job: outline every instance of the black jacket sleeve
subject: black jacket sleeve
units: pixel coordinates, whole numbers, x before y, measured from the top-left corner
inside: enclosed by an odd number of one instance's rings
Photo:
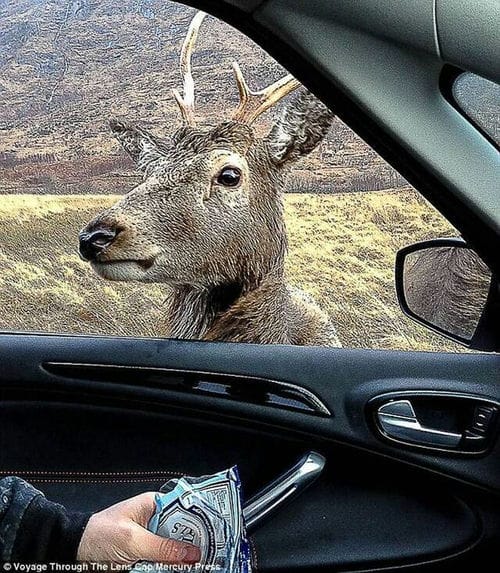
[[[61,505],[47,500],[42,493],[20,478],[14,477],[7,477],[0,480],[0,561],[23,562],[71,562],[76,560],[77,551],[80,540],[91,514],[87,513],[70,513]]]

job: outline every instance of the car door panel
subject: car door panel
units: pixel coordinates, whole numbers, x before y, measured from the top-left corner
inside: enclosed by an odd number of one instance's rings
[[[156,339],[126,339],[99,337],[77,337],[50,335],[4,335],[0,350],[4,391],[61,393],[71,398],[76,394],[94,396],[104,401],[138,401],[201,412],[204,420],[225,418],[249,423],[276,426],[308,435],[313,435],[381,453],[424,466],[485,487],[500,489],[500,470],[499,444],[495,443],[490,455],[479,457],[430,455],[415,449],[396,446],[379,439],[374,433],[365,410],[370,399],[389,392],[430,390],[461,392],[500,402],[500,357],[486,354],[456,354],[311,348],[304,347],[244,345],[220,343],[190,342]],[[179,371],[215,372],[247,376],[248,395],[252,396],[252,379],[257,378],[286,382],[305,389],[319,399],[331,412],[330,416],[301,413],[251,402],[244,395],[219,398],[163,387],[143,385],[140,378],[124,383],[69,378],[48,373],[43,364],[52,363],[154,366]]]
[[[317,440],[291,440],[270,429],[261,433],[223,424],[206,424],[197,419],[141,410],[79,404],[77,394],[72,403],[5,401],[2,405],[2,421],[7,429],[2,438],[2,473],[21,475],[43,491],[49,498],[62,503],[71,510],[98,510],[120,500],[147,490],[157,490],[162,483],[175,476],[213,472],[237,462],[246,488],[250,495],[294,461],[301,452],[313,445],[327,454],[329,469],[318,483],[261,529],[254,539],[261,570],[277,570],[302,569],[308,566],[342,566],[423,561],[439,556],[452,555],[476,543],[480,534],[480,525],[473,510],[454,493],[448,492],[431,478],[423,476],[420,486],[416,488],[415,475],[407,468],[396,468],[389,462],[380,462],[367,454],[355,455]],[[26,444],[21,454],[8,444]],[[446,532],[437,536],[436,531]]]
[[[12,451],[8,472],[24,476],[48,496],[74,510],[96,510],[143,491],[156,489],[171,476],[212,472],[236,462],[241,469],[244,485],[250,494],[293,462],[299,453],[312,444],[327,454],[329,469],[316,485],[267,523],[253,538],[261,571],[301,569],[311,566],[344,566],[422,561],[445,555],[452,555],[476,543],[480,535],[480,525],[473,510],[455,494],[448,492],[428,478],[423,478],[425,487],[413,491],[411,473],[407,468],[387,471],[392,464],[378,461],[366,454],[354,456],[338,448],[319,443],[288,440],[270,430],[260,434],[240,428],[212,427],[195,420],[161,414],[113,408],[47,403],[40,409],[40,404],[16,402],[2,405],[2,418],[8,429],[8,442],[26,444],[21,461]],[[358,463],[364,469],[360,478]]]
[[[240,345],[147,339],[123,339],[45,335],[3,335],[0,345],[1,474],[15,473],[30,480],[52,498],[74,509],[97,510],[128,496],[158,487],[173,475],[202,475],[238,463],[247,498],[293,463],[307,450],[316,449],[327,457],[327,471],[313,487],[267,522],[253,537],[260,571],[305,571],[319,567],[352,570],[425,563],[444,567],[453,556],[473,555],[479,546],[484,554],[490,537],[498,528],[499,455],[497,442],[486,455],[468,457],[450,453],[424,452],[384,441],[375,435],[366,406],[371,399],[387,392],[450,389],[499,400],[497,385],[500,359],[494,356],[361,351],[277,346]],[[298,411],[258,402],[262,397],[251,392],[254,380],[302,387],[331,413]],[[169,377],[178,382],[181,372],[218,375],[219,381],[240,376],[236,393],[229,396],[199,395],[169,382]],[[116,370],[80,370],[82,364],[129,367],[121,379]],[[141,378],[140,368],[157,368],[162,376]],[[48,371],[47,363],[74,366],[75,377],[70,370]]]

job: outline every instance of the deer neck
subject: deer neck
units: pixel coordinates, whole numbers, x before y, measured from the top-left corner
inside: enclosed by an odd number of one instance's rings
[[[270,326],[266,323],[276,322],[276,314],[285,308],[286,287],[283,269],[275,269],[256,284],[232,283],[203,289],[191,286],[175,287],[169,302],[168,321],[170,329],[169,336],[173,338],[237,341],[242,340],[246,335],[253,341],[255,327],[250,323],[257,322],[259,327],[265,329]],[[272,313],[265,309],[273,309]]]
[[[200,288],[188,285],[175,287],[169,302],[168,322],[170,327],[170,336],[175,338],[194,339],[200,339],[212,325],[217,316],[228,308],[241,296],[242,290],[241,285],[235,284],[220,285],[209,288]]]

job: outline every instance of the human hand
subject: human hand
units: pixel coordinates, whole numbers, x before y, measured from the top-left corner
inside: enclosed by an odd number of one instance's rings
[[[111,562],[120,564],[129,565],[141,560],[153,562],[172,564],[193,564],[199,561],[201,557],[199,548],[190,544],[158,536],[147,530],[147,525],[155,510],[155,496],[154,492],[147,492],[123,501],[91,516],[85,529],[78,548],[77,561],[100,562]]]

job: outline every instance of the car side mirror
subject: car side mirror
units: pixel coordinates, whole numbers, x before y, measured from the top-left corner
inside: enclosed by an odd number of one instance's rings
[[[437,239],[412,245],[399,251],[396,258],[396,290],[400,306],[406,315],[433,330],[473,349],[491,351],[500,350],[500,304],[499,283],[479,256],[462,239]]]

